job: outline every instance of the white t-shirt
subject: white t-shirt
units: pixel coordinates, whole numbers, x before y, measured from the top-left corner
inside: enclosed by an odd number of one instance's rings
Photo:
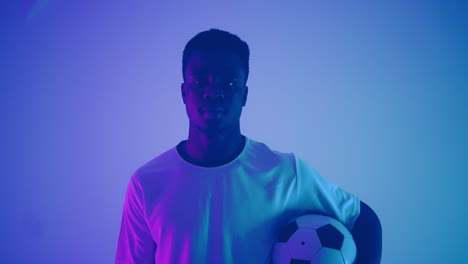
[[[237,263],[250,264],[269,263],[272,247],[280,230],[291,220],[298,216],[311,213],[323,214],[333,217],[341,222],[351,230],[360,211],[360,200],[355,196],[322,178],[316,170],[292,153],[283,153],[272,150],[266,145],[246,137],[246,142],[244,148],[237,158],[226,164],[218,167],[202,167],[191,164],[182,158],[175,147],[153,159],[135,171],[130,180],[126,193],[116,257],[116,264],[175,263]]]

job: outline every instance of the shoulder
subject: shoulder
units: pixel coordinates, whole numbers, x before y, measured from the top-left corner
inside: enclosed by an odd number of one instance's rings
[[[250,162],[254,162],[258,166],[273,167],[282,166],[291,168],[295,163],[293,154],[276,150],[272,148],[266,144],[262,142],[247,138],[248,140],[246,147],[248,148],[245,154],[244,160]]]
[[[294,163],[295,173],[298,179],[299,187],[305,187],[309,188],[314,185],[320,189],[325,189],[329,190],[333,192],[336,188],[340,187],[330,182],[324,177],[321,174],[316,168],[302,158],[292,153],[292,158]]]
[[[168,175],[168,172],[178,167],[177,162],[178,162],[177,155],[177,151],[175,147],[173,147],[139,166],[132,175],[132,180],[134,180],[141,183],[158,178],[159,176]]]

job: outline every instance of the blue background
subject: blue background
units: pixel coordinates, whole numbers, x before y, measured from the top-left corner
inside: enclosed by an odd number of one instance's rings
[[[198,32],[214,27],[233,32],[249,43],[251,51],[249,97],[241,119],[241,132],[279,151],[295,153],[311,164],[328,180],[357,195],[377,212],[383,225],[383,263],[466,263],[467,212],[468,140],[468,34],[467,3],[462,1],[293,1],[278,3],[267,1],[133,1],[24,0],[0,2],[0,133],[2,177],[0,188],[0,263],[113,263],[115,254],[125,190],[130,176],[135,169],[188,137],[188,121],[180,92],[182,51],[186,42]]]

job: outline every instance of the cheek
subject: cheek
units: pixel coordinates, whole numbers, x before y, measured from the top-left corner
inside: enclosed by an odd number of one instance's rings
[[[188,95],[190,96],[186,96],[186,104],[185,104],[188,114],[192,116],[200,114],[198,112],[198,110],[200,106],[200,101],[193,95]]]
[[[200,100],[197,99],[197,95],[192,92],[188,93],[187,92],[185,98],[186,102],[187,106],[188,106],[192,107],[198,103],[196,102]]]

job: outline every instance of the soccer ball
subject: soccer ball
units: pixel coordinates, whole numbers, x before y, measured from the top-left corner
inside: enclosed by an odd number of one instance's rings
[[[272,264],[352,264],[355,260],[357,251],[355,243],[351,234],[345,226],[335,219],[327,216],[312,214],[298,217],[290,222],[280,233],[273,249],[272,260]]]

